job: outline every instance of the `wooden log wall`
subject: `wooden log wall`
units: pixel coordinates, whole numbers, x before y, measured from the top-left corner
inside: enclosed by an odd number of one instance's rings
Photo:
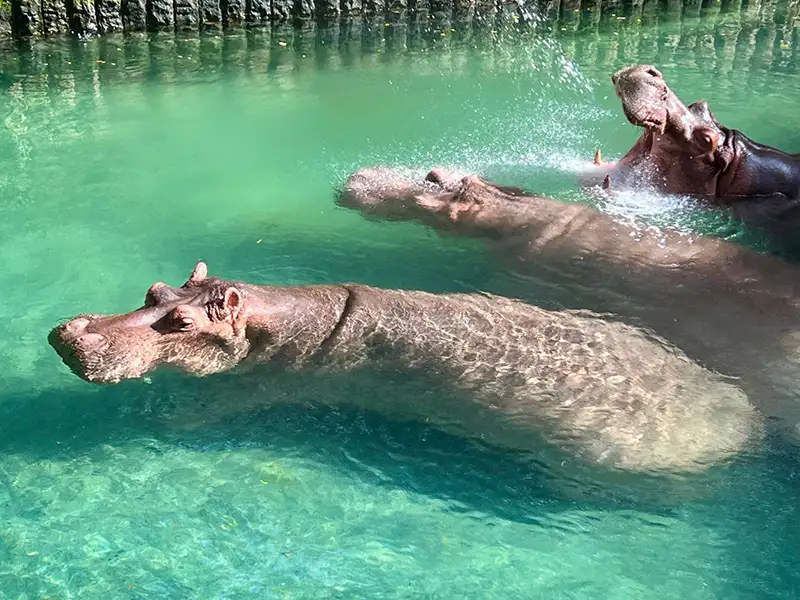
[[[527,0],[0,0],[0,35],[4,32],[20,37],[69,33],[77,35],[123,31],[167,30],[192,31],[265,24],[273,22],[310,20],[323,21],[358,15],[381,15],[406,11],[419,12],[445,10],[467,10],[477,5],[510,2],[516,5]]]
[[[776,25],[794,26],[800,12],[800,0],[0,0],[0,36],[30,37],[63,34],[85,36],[97,33],[173,30],[187,32],[304,21],[327,22],[363,16],[395,21],[402,14],[443,14],[455,20],[471,20],[475,15],[498,11],[506,13],[513,12],[520,23],[545,19],[554,27],[567,32],[599,31],[609,26],[607,17],[611,15],[614,20],[633,19],[645,26],[654,20],[668,16],[688,17],[711,11],[723,14],[771,14]]]
[[[334,69],[368,67],[412,58],[419,70],[429,65],[432,73],[485,67],[491,69],[514,68],[521,48],[530,43],[531,30],[558,42],[550,51],[582,67],[597,65],[595,72],[610,73],[615,66],[636,61],[676,62],[693,63],[710,73],[737,73],[732,85],[769,86],[768,72],[800,73],[800,33],[798,4],[769,1],[746,4],[738,0],[718,3],[680,5],[671,10],[654,10],[650,2],[578,12],[551,5],[551,16],[522,24],[515,5],[477,7],[469,13],[442,12],[430,13],[399,12],[380,16],[355,16],[322,25],[313,20],[234,29],[219,32],[193,31],[117,32],[65,44],[57,38],[0,39],[0,89],[5,89],[21,110],[29,103],[23,99],[71,96],[102,99],[106,85],[134,84],[157,78],[164,81],[195,81],[230,73],[286,80],[308,69]],[[80,86],[91,86],[91,94],[77,94]]]

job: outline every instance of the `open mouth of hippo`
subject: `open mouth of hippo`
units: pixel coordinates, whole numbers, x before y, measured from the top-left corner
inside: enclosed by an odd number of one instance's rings
[[[624,113],[628,119],[633,125],[645,128],[663,134],[669,119],[669,114],[668,110],[664,108],[658,109],[651,109],[644,114],[631,110],[627,105],[623,105],[623,109]]]
[[[664,80],[662,74],[655,67],[648,65],[635,65],[621,70],[614,74],[611,79],[615,87],[615,92],[622,102],[623,112],[630,123],[663,134],[670,122],[671,113],[680,108],[686,109],[672,92]]]

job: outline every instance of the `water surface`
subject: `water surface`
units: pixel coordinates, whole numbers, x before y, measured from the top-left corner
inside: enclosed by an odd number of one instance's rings
[[[369,413],[314,405],[321,394],[353,394],[353,385],[339,382],[324,390],[289,376],[258,388],[225,378],[200,382],[170,375],[108,388],[91,387],[71,375],[45,343],[46,332],[59,320],[78,313],[126,311],[138,306],[152,281],[181,284],[201,258],[216,276],[277,284],[351,281],[444,292],[502,287],[503,276],[475,241],[439,237],[415,225],[370,223],[333,205],[334,190],[349,172],[365,164],[390,163],[421,170],[436,165],[453,166],[570,201],[591,202],[575,188],[575,167],[599,146],[609,158],[619,157],[639,135],[622,116],[608,77],[629,62],[654,62],[685,100],[708,98],[717,117],[761,141],[791,151],[798,147],[796,33],[779,7],[742,11],[716,5],[693,11],[561,15],[517,30],[514,19],[464,23],[439,19],[380,21],[187,37],[160,35],[49,41],[3,48],[0,153],[0,290],[0,366],[0,597],[7,598],[697,598],[796,598],[800,587],[796,456],[783,442],[700,479],[604,486],[555,478],[547,468],[419,425],[393,422]],[[709,213],[682,199],[659,200],[643,193],[605,208],[626,216],[723,237],[761,249],[759,240],[721,213]],[[258,403],[269,397],[293,400],[270,408]]]

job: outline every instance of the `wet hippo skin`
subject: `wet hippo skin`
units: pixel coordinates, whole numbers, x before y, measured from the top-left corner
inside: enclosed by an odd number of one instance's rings
[[[647,187],[666,193],[691,195],[708,200],[712,204],[730,207],[735,215],[748,223],[769,233],[776,242],[793,250],[800,247],[800,155],[787,153],[752,140],[739,131],[725,127],[713,115],[706,101],[698,101],[687,107],[668,86],[659,70],[650,65],[636,65],[620,70],[611,78],[627,119],[634,125],[645,129],[633,147],[617,163],[604,163],[598,154],[594,161],[600,167],[593,175],[585,178],[584,183],[603,182],[604,187],[612,189]]]
[[[724,374],[737,377],[753,402],[794,438],[800,431],[800,269],[788,262],[718,239],[626,224],[605,213],[585,205],[567,203],[527,193],[516,187],[500,186],[473,175],[464,177],[441,169],[431,171],[424,179],[414,179],[388,167],[366,168],[350,176],[336,197],[339,205],[357,210],[370,220],[408,220],[422,223],[446,234],[482,238],[499,259],[505,277],[489,291],[555,305],[611,313],[620,320],[655,331],[702,364]]]
[[[436,396],[405,397],[388,402],[389,395],[357,394],[347,400],[370,410],[420,420],[503,447],[535,451],[537,439],[590,463],[631,471],[698,471],[756,445],[762,436],[762,420],[740,387],[700,367],[675,348],[632,327],[580,312],[544,310],[518,301],[480,294],[438,294],[373,288],[361,285],[260,286],[209,277],[201,262],[180,289],[158,282],[148,290],[143,307],[123,315],[80,315],[53,329],[48,339],[66,364],[88,382],[111,384],[140,377],[166,365],[196,377],[239,370],[269,376],[269,368],[305,372],[404,372],[433,378],[462,393],[459,401],[440,404]]]

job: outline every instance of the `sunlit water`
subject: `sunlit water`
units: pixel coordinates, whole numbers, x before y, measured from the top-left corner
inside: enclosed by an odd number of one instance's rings
[[[334,189],[354,168],[379,162],[419,169],[448,165],[572,201],[596,201],[576,190],[575,174],[599,145],[607,157],[619,157],[638,135],[625,121],[611,90],[609,75],[626,62],[655,62],[685,100],[707,97],[719,119],[768,144],[798,149],[796,33],[770,25],[773,16],[721,14],[715,6],[699,19],[649,15],[641,23],[606,15],[600,28],[549,23],[517,35],[510,25],[388,24],[292,33],[283,29],[196,38],[162,36],[43,43],[4,50],[0,161],[0,290],[0,366],[0,597],[5,598],[713,598],[797,598],[800,591],[796,453],[771,439],[763,453],[695,479],[605,485],[552,474],[547,467],[416,424],[390,421],[370,413],[315,405],[320,396],[379,393],[370,381],[315,384],[294,376],[255,385],[226,378],[199,381],[168,375],[103,389],[74,378],[45,343],[46,332],[60,320],[83,311],[116,312],[135,308],[152,282],[183,283],[197,259],[207,260],[212,274],[259,283],[357,282],[390,287],[462,292],[493,287],[504,278],[475,241],[443,238],[412,224],[374,224],[333,205]],[[702,212],[688,200],[623,195],[605,208],[619,215],[758,244],[724,215]],[[258,404],[271,398],[293,401],[271,407]]]

